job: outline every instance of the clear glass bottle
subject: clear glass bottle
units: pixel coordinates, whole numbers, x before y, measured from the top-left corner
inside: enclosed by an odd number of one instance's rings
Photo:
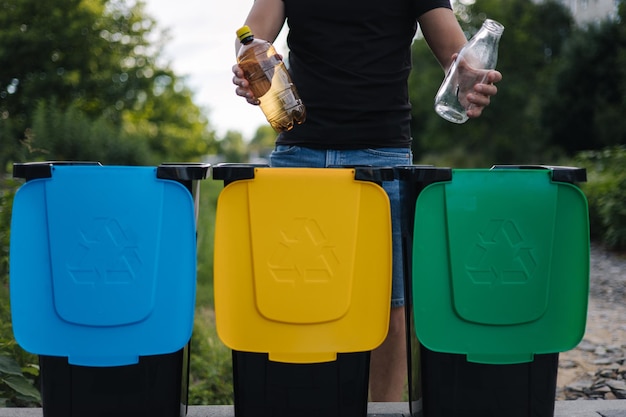
[[[451,122],[461,124],[468,120],[467,112],[471,107],[466,98],[467,94],[471,92],[476,84],[483,82],[489,70],[495,69],[498,56],[498,44],[504,29],[503,25],[491,19],[486,19],[479,30],[461,50],[446,75],[435,98],[435,111],[443,118]]]
[[[286,131],[292,129],[294,125],[304,123],[306,116],[306,111],[301,99],[282,60],[270,43],[261,39],[256,39],[248,26],[244,26],[237,31],[237,35],[242,44],[237,55],[237,61],[250,85],[251,90],[260,103],[261,108],[272,127],[278,132]]]

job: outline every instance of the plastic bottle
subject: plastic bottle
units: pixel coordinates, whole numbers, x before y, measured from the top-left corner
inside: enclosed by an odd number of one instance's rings
[[[461,124],[468,120],[467,112],[472,106],[466,99],[467,94],[471,92],[476,84],[483,82],[489,70],[495,69],[498,55],[498,44],[504,29],[503,25],[491,19],[486,19],[479,30],[461,50],[451,66],[442,83],[435,98],[435,111],[443,118],[451,122]]]
[[[237,56],[237,61],[250,85],[251,90],[260,103],[261,108],[272,127],[278,132],[286,131],[292,129],[294,125],[304,123],[306,116],[306,110],[283,62],[273,46],[265,40],[256,39],[248,26],[244,26],[237,31],[237,35],[242,44]]]

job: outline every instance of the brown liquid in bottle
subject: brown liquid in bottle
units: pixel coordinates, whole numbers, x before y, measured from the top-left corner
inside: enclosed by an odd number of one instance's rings
[[[250,84],[250,88],[256,98],[261,98],[270,90],[272,77],[274,72],[274,65],[270,63],[270,59],[267,55],[268,50],[260,53],[254,49],[249,49],[242,54],[239,59],[239,64],[243,71],[245,77]]]

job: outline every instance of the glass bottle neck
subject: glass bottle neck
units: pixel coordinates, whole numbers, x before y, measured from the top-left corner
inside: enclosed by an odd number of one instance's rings
[[[498,22],[491,19],[486,19],[483,24],[483,28],[484,28],[488,31],[498,36],[502,34],[504,29],[504,26]]]

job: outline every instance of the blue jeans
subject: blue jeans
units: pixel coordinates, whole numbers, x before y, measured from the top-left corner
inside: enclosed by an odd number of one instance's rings
[[[277,145],[270,157],[270,166],[275,167],[309,167],[348,166],[363,165],[388,167],[402,165],[410,165],[412,161],[412,151],[408,148],[385,148],[350,150],[322,150],[293,146]],[[392,243],[393,263],[392,294],[391,307],[404,307],[404,274],[402,254],[401,227],[400,221],[401,215],[399,188],[399,181],[383,182],[383,187],[389,196],[391,208],[392,224]]]

